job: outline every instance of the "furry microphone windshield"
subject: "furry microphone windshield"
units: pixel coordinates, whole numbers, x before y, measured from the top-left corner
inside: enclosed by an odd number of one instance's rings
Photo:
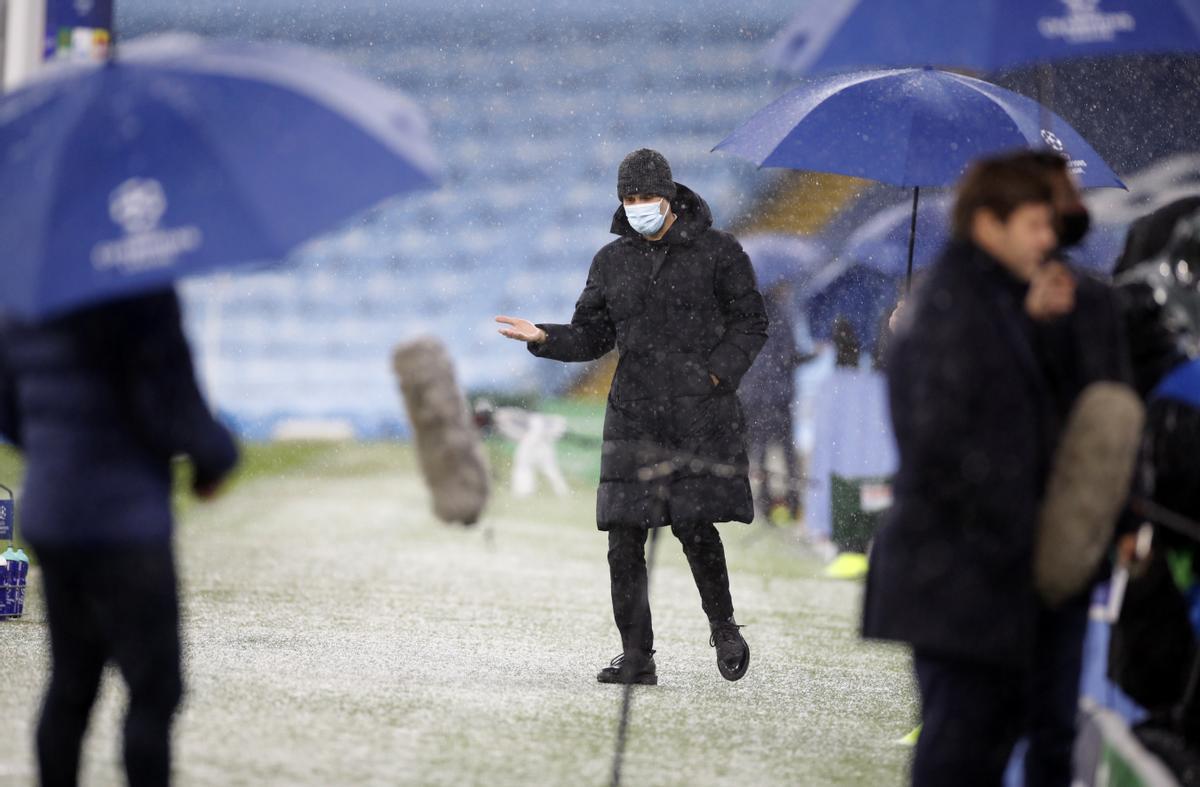
[[[471,525],[477,522],[487,502],[490,492],[489,469],[481,440],[465,398],[458,384],[451,359],[444,345],[434,338],[422,338],[397,346],[393,358],[394,367],[411,425],[422,474],[431,493],[434,513],[443,522]]]

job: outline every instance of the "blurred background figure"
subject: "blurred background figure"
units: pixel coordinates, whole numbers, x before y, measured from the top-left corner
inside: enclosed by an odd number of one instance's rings
[[[475,404],[476,423],[486,430],[491,428],[516,444],[513,462],[511,485],[514,496],[518,498],[530,497],[536,492],[538,475],[544,476],[552,491],[560,497],[566,496],[570,490],[558,463],[557,444],[567,432],[567,419],[560,415],[546,414],[515,407],[495,407],[489,400],[481,399]]]
[[[752,476],[756,481],[755,502],[757,513],[775,524],[798,520],[801,514],[804,473],[795,440],[794,404],[797,398],[797,370],[817,356],[800,351],[796,337],[794,287],[784,279],[769,286],[764,295],[769,324],[767,340],[754,363],[743,379],[738,391],[743,404],[746,420],[746,436]]]
[[[75,785],[82,741],[105,666],[111,662],[118,668],[130,693],[124,728],[124,766],[130,785],[165,785],[170,775],[170,726],[183,691],[180,660],[178,585],[172,543],[172,459],[185,455],[193,466],[192,492],[201,499],[214,497],[239,457],[231,434],[213,418],[197,387],[175,292],[165,291],[119,300],[41,324],[0,320],[0,437],[15,443],[27,460],[22,516],[24,537],[34,548],[41,568],[48,622],[52,667],[37,729],[37,754],[42,785]]]
[[[805,522],[808,535],[830,556],[836,551],[864,554],[873,531],[876,517],[892,503],[888,478],[895,469],[896,457],[887,408],[885,380],[882,371],[864,357],[862,342],[857,331],[848,319],[840,316],[833,321],[831,348],[833,368],[819,383],[812,418],[814,437],[806,489]]]

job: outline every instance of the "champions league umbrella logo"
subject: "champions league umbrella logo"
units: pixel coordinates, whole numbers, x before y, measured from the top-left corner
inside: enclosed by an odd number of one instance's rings
[[[1136,27],[1136,21],[1132,14],[1123,12],[1117,13],[1105,13],[1099,9],[1101,0],[1061,0],[1067,8],[1067,15],[1060,17],[1044,17],[1038,20],[1038,31],[1044,38],[1051,39],[1060,38],[1070,44],[1084,44],[1114,41],[1119,33],[1132,32]]]
[[[125,237],[112,241],[101,242],[94,247],[91,257],[94,267],[100,271],[118,269],[125,274],[171,266],[183,254],[194,251],[202,245],[203,235],[197,227],[191,226],[163,230],[159,225],[167,209],[167,199],[161,183],[154,179],[134,178],[124,182],[113,191],[109,198],[109,215],[124,231]]]
[[[1040,135],[1047,146],[1052,150],[1062,155],[1067,159],[1068,165],[1068,169],[1072,175],[1079,177],[1085,173],[1087,166],[1087,162],[1082,159],[1072,159],[1066,150],[1063,142],[1056,134],[1047,129],[1042,129]]]

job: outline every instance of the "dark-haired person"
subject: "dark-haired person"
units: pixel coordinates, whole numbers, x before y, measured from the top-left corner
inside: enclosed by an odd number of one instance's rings
[[[1056,403],[1036,348],[1035,322],[1060,296],[1032,283],[1057,244],[1053,190],[1039,170],[1010,156],[976,162],[962,179],[953,213],[954,238],[919,284],[900,315],[887,360],[889,395],[900,464],[894,480],[894,505],[874,541],[865,595],[863,632],[866,637],[906,642],[912,647],[923,725],[913,763],[914,785],[1000,785],[1010,754],[1026,723],[1028,673],[1033,664],[1038,608],[1032,570],[1037,515],[1054,449]]]
[[[620,357],[607,402],[597,506],[597,527],[607,532],[613,613],[622,641],[622,652],[596,676],[601,683],[657,683],[645,551],[649,529],[668,526],[681,543],[699,591],[721,675],[732,681],[745,675],[750,653],[735,621],[724,550],[715,522],[753,520],[753,510],[744,439],[744,416],[735,391],[767,339],[768,319],[749,258],[733,236],[714,228],[707,203],[687,187],[674,181],[667,161],[659,152],[642,148],[627,155],[618,170],[617,195],[620,200],[610,230],[619,237],[596,254],[570,324],[534,324],[521,318],[499,317],[501,335],[524,342],[535,356],[566,362],[592,361],[617,348]]]

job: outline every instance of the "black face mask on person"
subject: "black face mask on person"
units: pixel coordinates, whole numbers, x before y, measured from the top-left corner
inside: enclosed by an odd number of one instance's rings
[[[1090,228],[1090,215],[1086,208],[1064,213],[1060,215],[1061,228],[1059,234],[1059,248],[1068,248],[1076,246],[1083,240]]]

